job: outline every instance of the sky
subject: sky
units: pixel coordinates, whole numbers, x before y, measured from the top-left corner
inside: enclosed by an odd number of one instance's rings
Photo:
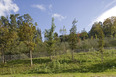
[[[69,31],[72,26],[72,22],[75,18],[78,21],[76,25],[77,25],[77,32],[81,32],[84,28],[87,32],[89,32],[91,28],[93,23],[97,21],[97,22],[101,21],[102,22],[107,18],[112,16],[116,16],[116,0],[0,0],[0,16],[9,16],[11,14],[21,14],[19,15],[27,14],[28,12],[33,19],[33,21],[38,23],[38,26],[36,26],[42,30],[42,33],[44,33],[45,28],[46,29],[50,29],[51,25],[51,21],[53,16],[55,19],[54,24],[55,22],[56,27],[55,31],[60,34],[59,30],[63,28],[64,25],[67,31],[67,34],[69,34]],[[43,36],[43,34],[41,35]]]

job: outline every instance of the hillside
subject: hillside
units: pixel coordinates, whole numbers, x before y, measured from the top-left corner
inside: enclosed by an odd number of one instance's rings
[[[105,61],[101,62],[101,56],[99,52],[97,51],[93,51],[95,52],[91,51],[87,52],[74,53],[74,59],[72,62],[71,57],[71,56],[69,52],[67,52],[67,54],[55,56],[54,57],[52,61],[48,58],[50,57],[46,57],[34,58],[33,61],[34,64],[31,68],[30,65],[30,60],[27,59],[23,60],[17,60],[9,61],[4,64],[0,64],[0,73],[1,75],[10,74],[42,74],[59,73],[94,73],[111,72],[115,72],[116,70],[116,51],[115,49],[111,49],[109,50],[104,50],[104,60]]]

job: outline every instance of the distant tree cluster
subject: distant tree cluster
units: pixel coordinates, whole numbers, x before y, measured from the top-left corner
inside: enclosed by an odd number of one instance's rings
[[[100,36],[98,34],[98,28],[100,25],[102,29],[105,36],[106,37],[115,37],[116,35],[116,17],[113,16],[108,18],[102,23],[103,22],[95,22],[92,27],[89,33],[89,35],[94,37],[95,38],[96,36]]]

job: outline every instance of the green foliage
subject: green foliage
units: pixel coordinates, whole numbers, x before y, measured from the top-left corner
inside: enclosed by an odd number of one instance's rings
[[[10,26],[12,29],[16,29],[18,26],[17,25],[16,18],[20,15],[18,14],[11,14],[10,16],[11,22]]]
[[[66,40],[65,35],[66,37],[66,29],[64,25],[62,29],[60,29],[60,33],[62,34],[62,41],[65,42]]]
[[[31,67],[33,63],[32,62],[32,52],[34,49],[36,44],[34,40],[35,40],[36,31],[36,27],[32,25],[34,24],[31,23],[32,19],[29,14],[24,14],[24,19],[25,19],[23,23],[22,22],[22,26],[19,27],[19,33],[18,34],[20,38],[20,41],[22,41],[26,44],[30,51]]]
[[[101,27],[98,28],[98,32],[99,36],[98,34],[99,42],[98,40],[100,52],[103,52],[104,44],[104,34]]]
[[[55,42],[55,38],[54,31],[55,29],[54,18],[52,18],[52,22],[51,29],[47,30],[45,30],[44,38],[45,36],[46,40],[46,42],[45,40],[47,48],[47,51],[50,57],[51,56],[54,54]]]
[[[76,30],[77,32],[76,24],[77,22],[75,18],[74,21],[72,23],[73,25],[71,29],[70,29],[69,42],[70,47],[72,50],[76,48],[77,41],[77,37]]]
[[[92,38],[96,38],[96,35],[98,38],[99,34],[99,28],[102,26],[100,22],[98,23],[99,22],[95,22],[92,27],[89,34],[92,36],[94,37]]]
[[[101,22],[98,23],[101,24],[102,30],[103,28],[103,32],[105,36],[106,37],[115,37],[116,31],[115,32],[116,26],[116,17],[115,16],[111,16],[113,17],[110,17],[106,19],[105,20],[103,23]],[[90,31],[90,35],[95,37],[95,35],[98,35],[98,30],[97,30],[99,26],[98,24],[97,26],[98,22],[97,22],[95,23],[94,23]]]
[[[87,39],[88,38],[88,34],[85,30],[84,28],[80,34],[80,38],[83,40]]]
[[[77,37],[76,30],[77,32],[76,24],[77,22],[75,18],[72,23],[73,25],[71,29],[70,28],[69,41],[70,48],[72,49],[72,61],[74,58],[73,53],[74,51],[73,50],[76,49],[77,41]]]
[[[0,31],[0,48],[2,53],[3,59],[3,64],[5,61],[4,57],[5,58],[4,54],[5,56],[5,52],[7,52],[12,49],[15,45],[18,37],[17,34],[18,33],[14,31],[9,29],[9,27],[3,26],[1,26]]]
[[[104,22],[103,25],[104,23],[104,28],[103,28],[105,36],[110,37],[111,37],[112,33],[113,35],[112,26],[112,16],[111,18],[107,18]]]

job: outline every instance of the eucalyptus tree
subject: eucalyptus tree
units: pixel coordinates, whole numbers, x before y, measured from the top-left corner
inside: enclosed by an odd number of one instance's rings
[[[103,62],[103,58],[104,46],[104,35],[103,30],[101,26],[102,25],[98,23],[98,27],[99,26],[97,30],[98,30],[98,39],[99,37],[98,44],[100,45],[98,45],[100,53],[101,53],[101,62]]]
[[[103,23],[103,31],[105,35],[105,36],[109,37],[113,36],[114,37],[116,33],[115,28],[116,30],[116,17],[114,16],[107,18]]]
[[[32,58],[32,53],[34,50],[36,44],[34,40],[36,35],[37,30],[36,32],[36,25],[35,27],[32,23],[32,19],[30,15],[28,14],[24,14],[23,18],[24,16],[24,19],[21,26],[20,25],[18,34],[20,38],[20,41],[23,41],[25,44],[25,46],[26,44],[29,49],[30,55],[30,59],[31,63],[30,63],[32,67],[33,63]]]
[[[62,34],[61,40],[63,41],[64,45],[64,52],[66,52],[66,42],[65,44],[66,38],[65,39],[66,35],[66,29],[64,25],[62,29],[60,29],[60,33]]]
[[[35,45],[34,39],[36,31],[36,27],[34,26],[32,25],[34,24],[29,25],[28,23],[23,23],[23,26],[20,26],[19,30],[19,34],[20,40],[24,42],[26,44],[30,51],[28,52],[30,52],[30,56],[31,66],[33,65],[32,57],[32,53],[36,44]]]
[[[54,50],[55,46],[54,33],[55,27],[56,27],[54,23],[54,18],[52,18],[52,24],[50,29],[46,30],[45,29],[45,34],[44,35],[47,48],[47,51],[49,55],[51,60],[52,60],[52,56],[54,55]]]
[[[76,49],[77,43],[77,32],[76,34],[77,29],[76,25],[77,21],[75,18],[72,23],[72,28],[70,29],[69,40],[69,44],[71,49],[72,59],[73,61],[74,59],[74,49]]]
[[[3,62],[4,64],[5,62],[5,53],[9,51],[15,44],[17,40],[18,36],[17,37],[17,32],[14,31],[9,29],[9,27],[5,26],[0,26],[0,47],[2,54],[3,58],[2,56]]]

